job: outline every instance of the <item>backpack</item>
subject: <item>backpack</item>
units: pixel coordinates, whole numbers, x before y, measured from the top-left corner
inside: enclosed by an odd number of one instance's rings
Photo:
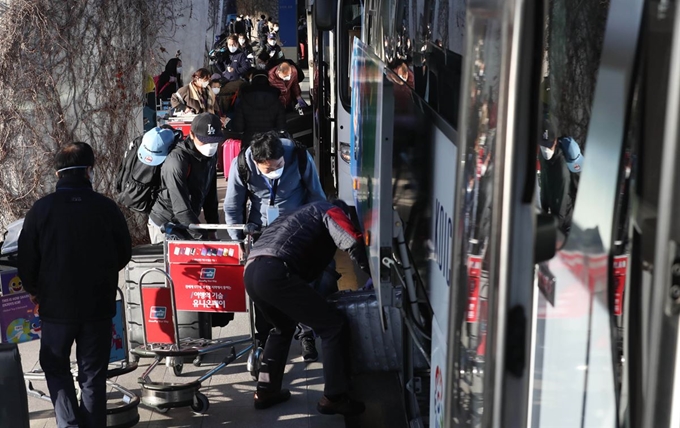
[[[124,153],[123,159],[119,168],[115,184],[115,188],[118,194],[117,198],[117,202],[133,211],[149,214],[154,204],[161,189],[161,171],[162,163],[156,166],[150,166],[145,164],[138,159],[137,152],[142,142],[143,136],[139,136],[129,143]],[[178,142],[184,138],[182,131],[172,129],[175,135],[175,139],[169,152],[172,151]]]
[[[282,138],[288,138],[295,144],[294,148],[294,152],[297,156],[299,172],[301,177],[303,177],[307,167],[308,158],[307,155],[307,147],[303,144],[293,139],[286,135],[283,135]],[[243,147],[239,153],[237,159],[237,165],[239,177],[246,188],[248,187],[248,183],[251,176],[251,172],[246,160],[245,153],[248,147]]]

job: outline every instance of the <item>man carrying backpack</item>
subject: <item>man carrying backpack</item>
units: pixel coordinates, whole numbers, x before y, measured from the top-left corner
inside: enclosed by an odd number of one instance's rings
[[[162,227],[170,222],[182,225],[195,224],[200,222],[198,217],[205,204],[204,216],[207,223],[211,224],[219,222],[216,203],[209,203],[216,200],[216,154],[219,143],[225,140],[221,130],[221,123],[219,117],[210,113],[201,113],[193,120],[189,137],[177,144],[169,153],[161,148],[165,146],[161,135],[140,146],[138,153],[140,160],[146,159],[151,163],[162,164],[160,175],[160,190],[149,215],[149,232],[152,243],[162,242],[165,238]],[[205,236],[192,232],[194,238],[205,238]]]
[[[243,151],[233,160],[229,175],[224,207],[226,224],[237,224],[250,223],[254,229],[268,226],[280,215],[294,210],[308,203],[326,200],[314,163],[305,148],[288,139],[279,138],[276,132],[257,133],[252,137],[250,147]],[[305,361],[313,361],[318,358],[312,330],[304,326],[300,326],[303,332],[301,338]],[[261,315],[256,311],[257,338],[261,343],[265,342],[271,327]],[[233,239],[242,239],[242,231],[228,231]],[[246,205],[249,199],[251,204],[249,213],[246,218]]]

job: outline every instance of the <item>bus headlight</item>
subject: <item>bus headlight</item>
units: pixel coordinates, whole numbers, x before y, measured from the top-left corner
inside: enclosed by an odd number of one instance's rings
[[[351,157],[350,152],[350,144],[341,142],[340,145],[340,156],[342,160],[349,164],[350,162]]]

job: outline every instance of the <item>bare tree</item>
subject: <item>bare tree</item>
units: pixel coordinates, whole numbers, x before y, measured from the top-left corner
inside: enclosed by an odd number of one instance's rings
[[[170,0],[62,0],[12,0],[0,21],[0,92],[4,95],[0,108],[0,228],[23,216],[36,199],[53,190],[56,179],[52,162],[54,154],[61,145],[74,141],[84,141],[92,145],[96,154],[97,190],[112,197],[113,183],[125,146],[139,131],[141,107],[144,103],[143,76],[153,75],[160,65],[157,59],[163,48],[159,46],[159,34],[171,37],[182,3]],[[137,243],[145,239],[144,219],[127,212],[129,226]]]

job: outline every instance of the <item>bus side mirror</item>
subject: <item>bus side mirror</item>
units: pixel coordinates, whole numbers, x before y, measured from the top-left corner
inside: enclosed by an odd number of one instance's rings
[[[315,20],[317,29],[323,31],[329,31],[334,29],[335,27],[337,15],[337,0],[316,0],[314,3]]]

